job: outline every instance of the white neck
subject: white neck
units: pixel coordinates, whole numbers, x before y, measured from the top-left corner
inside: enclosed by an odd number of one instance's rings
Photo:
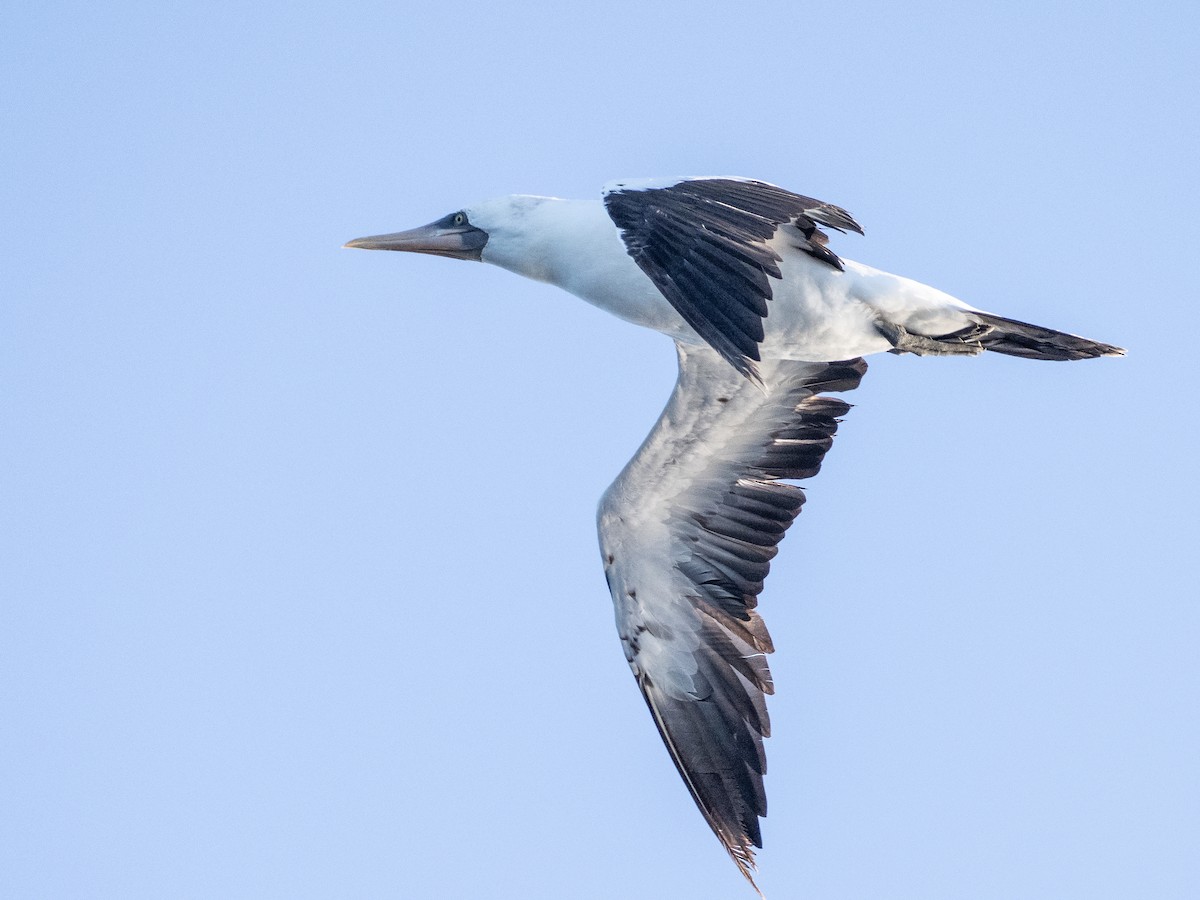
[[[601,202],[516,195],[491,201],[466,210],[471,222],[489,233],[488,241],[482,252],[482,260],[535,280],[551,283],[628,321],[674,335],[691,334],[665,299],[630,257],[618,231]]]

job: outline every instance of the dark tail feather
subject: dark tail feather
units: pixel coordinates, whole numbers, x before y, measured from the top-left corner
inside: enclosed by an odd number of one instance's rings
[[[1024,358],[1047,360],[1074,360],[1107,356],[1124,356],[1126,351],[1122,348],[1066,333],[982,312],[972,311],[969,315],[980,324],[992,327],[992,331],[978,338],[986,350]]]

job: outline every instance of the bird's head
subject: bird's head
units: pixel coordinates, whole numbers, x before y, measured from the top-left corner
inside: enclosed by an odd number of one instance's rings
[[[404,231],[358,238],[347,242],[343,247],[352,248],[416,252],[460,259],[481,260],[483,249],[489,239],[489,232],[473,224],[468,211],[464,209],[447,215],[427,225]]]
[[[472,205],[419,228],[393,234],[381,234],[349,241],[346,247],[359,247],[363,250],[406,250],[411,253],[431,253],[435,256],[478,260],[541,281],[554,281],[555,262],[563,256],[562,238],[571,234],[570,224],[577,216],[580,203],[551,197],[534,197],[527,194],[512,194]],[[609,220],[605,217],[606,227],[616,235]]]
[[[533,277],[543,277],[539,271],[547,236],[555,233],[547,214],[562,202],[551,198],[522,195],[514,195],[483,202],[449,214],[430,224],[410,230],[355,239],[343,245],[350,248],[405,251],[487,262]]]

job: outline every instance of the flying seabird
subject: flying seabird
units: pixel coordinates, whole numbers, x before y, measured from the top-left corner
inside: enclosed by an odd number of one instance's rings
[[[755,606],[779,543],[806,499],[801,488],[787,482],[816,475],[849,403],[826,394],[854,390],[867,370],[862,356],[883,351],[930,356],[972,356],[988,351],[1033,359],[1067,360],[1124,355],[1119,347],[980,311],[934,288],[839,257],[830,249],[824,228],[863,233],[848,211],[755,179],[719,177],[614,182],[594,202],[515,194],[463,209],[418,229],[351,240],[345,247],[416,252],[485,262],[558,286],[627,321],[668,334],[677,344],[678,383],[655,427],[599,502],[598,525],[601,552],[623,651],[672,759],[705,819],[754,890],[754,848],[762,846],[759,818],[766,815],[764,737],[770,736],[765,696],[774,692],[766,658],[774,647]]]

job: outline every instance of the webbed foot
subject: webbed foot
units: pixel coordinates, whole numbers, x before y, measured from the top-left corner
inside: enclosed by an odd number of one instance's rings
[[[984,345],[977,339],[992,330],[986,327],[972,326],[955,333],[935,338],[911,333],[899,324],[883,320],[876,320],[875,328],[892,344],[893,349],[888,352],[899,353],[912,353],[919,356],[974,356],[984,352]]]

